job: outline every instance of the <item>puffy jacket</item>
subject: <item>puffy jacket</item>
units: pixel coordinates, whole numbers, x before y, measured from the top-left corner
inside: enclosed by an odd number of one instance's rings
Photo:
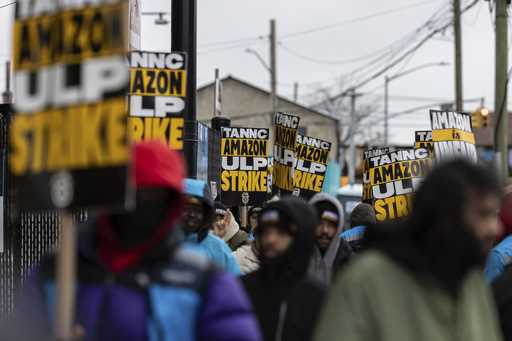
[[[326,193],[317,193],[312,198],[309,203],[314,206],[315,204],[326,201],[335,206],[338,212],[339,221],[338,230],[336,234],[324,255],[322,256],[319,248],[315,245],[314,250],[309,267],[309,275],[324,285],[330,285],[333,275],[347,262],[351,255],[352,251],[349,245],[345,240],[338,237],[343,230],[344,218],[344,211],[340,202],[334,197]]]
[[[186,241],[208,257],[214,263],[226,271],[237,276],[241,274],[239,265],[233,255],[231,250],[223,240],[209,232],[212,223],[214,212],[214,203],[208,185],[203,181],[192,179],[185,179],[185,194],[193,196],[202,201],[205,208],[205,219],[198,233],[194,233],[186,235]]]
[[[255,241],[253,241],[249,244],[246,244],[242,246],[235,251],[233,253],[237,261],[240,266],[241,271],[243,275],[256,271],[259,267],[259,261],[257,253],[255,249]]]
[[[503,273],[506,266],[512,264],[512,235],[507,237],[491,250],[488,256],[484,271],[485,278],[488,283],[492,282]]]
[[[235,251],[243,245],[247,243],[248,239],[248,234],[244,231],[240,229],[239,225],[236,221],[231,211],[226,212],[229,216],[229,223],[226,229],[226,233],[222,239],[225,241],[232,251]]]

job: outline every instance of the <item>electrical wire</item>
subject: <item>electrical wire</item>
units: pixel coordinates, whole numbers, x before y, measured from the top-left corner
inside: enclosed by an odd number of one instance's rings
[[[0,5],[0,9],[13,5],[17,3],[16,1],[2,5]]]

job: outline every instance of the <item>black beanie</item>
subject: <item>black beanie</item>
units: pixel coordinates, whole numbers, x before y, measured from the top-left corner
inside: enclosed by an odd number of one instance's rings
[[[334,223],[335,223],[337,227],[339,224],[339,213],[337,207],[332,203],[328,201],[320,201],[314,204],[318,214],[318,218],[321,220],[326,220],[330,221]]]

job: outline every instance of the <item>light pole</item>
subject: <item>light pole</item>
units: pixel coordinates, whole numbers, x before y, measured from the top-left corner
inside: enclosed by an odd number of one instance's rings
[[[447,66],[451,64],[447,62],[438,62],[436,63],[431,63],[423,64],[394,75],[390,77],[385,75],[385,84],[384,107],[384,145],[387,146],[389,141],[389,83],[396,79],[417,71],[425,68],[441,66]]]

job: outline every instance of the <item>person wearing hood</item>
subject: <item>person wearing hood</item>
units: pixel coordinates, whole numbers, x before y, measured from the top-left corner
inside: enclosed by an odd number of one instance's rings
[[[247,274],[258,270],[259,266],[259,252],[260,246],[259,240],[255,239],[254,235],[258,233],[258,219],[261,212],[261,208],[257,207],[252,207],[249,211],[249,220],[251,228],[251,236],[246,244],[242,246],[233,253],[237,261],[240,266],[242,274]]]
[[[376,219],[375,212],[372,206],[366,203],[360,203],[355,207],[351,213],[350,220],[350,229],[345,231],[340,234],[340,238],[348,242],[353,252],[356,253],[362,251],[364,238],[364,233],[367,227],[376,224]]]
[[[246,232],[240,229],[239,225],[236,221],[231,211],[226,208],[223,204],[219,202],[215,202],[215,219],[213,225],[213,231],[215,235],[224,240],[231,250],[235,251],[248,242],[248,236]]]
[[[237,276],[241,274],[239,266],[230,249],[224,241],[210,232],[215,215],[214,210],[214,205],[209,186],[203,181],[192,179],[185,179],[185,208],[182,220],[183,229],[186,235],[186,240],[190,245],[194,245],[198,250],[202,252],[212,261],[226,271]]]
[[[137,144],[134,148],[136,196],[136,205],[133,211],[114,214],[100,214],[82,229],[79,239],[77,270],[77,285],[75,295],[75,322],[76,340],[92,341],[199,340],[236,340],[259,341],[260,335],[256,320],[251,312],[250,304],[237,279],[217,268],[203,256],[190,250],[183,243],[183,234],[175,227],[183,208],[183,197],[182,193],[184,166],[180,155],[160,142],[154,141]],[[51,340],[57,293],[56,289],[55,258],[51,256],[43,261],[39,268],[26,283],[15,309],[14,322],[9,329],[16,331],[6,340]]]
[[[249,209],[248,215],[249,219],[249,240],[253,240],[254,238],[255,231],[257,230],[258,224],[258,219],[259,215],[261,212],[261,207],[255,206],[254,206]]]
[[[416,193],[411,214],[406,220],[392,224],[371,226],[365,231],[366,250],[349,265],[333,286],[314,340],[387,341],[429,341],[433,340],[456,341],[502,341],[493,300],[482,274],[482,268],[486,255],[501,227],[499,221],[500,187],[496,179],[488,170],[463,160],[456,160],[439,164],[424,181]]]
[[[290,197],[268,204],[262,211],[259,217],[258,230],[255,237],[260,244],[260,269],[242,277],[242,281],[252,302],[255,313],[259,321],[264,340],[269,341],[305,341],[311,338],[324,297],[324,287],[307,277],[307,270],[314,247],[314,230],[318,223],[314,210],[307,203],[295,198]]]
[[[315,231],[316,243],[309,268],[309,275],[324,285],[329,286],[332,279],[337,272],[350,258],[352,251],[348,243],[343,239],[339,238],[339,234],[343,231],[344,217],[344,211],[340,202],[334,197],[325,193],[317,193],[311,199],[309,203],[316,209],[318,215],[319,221]]]

